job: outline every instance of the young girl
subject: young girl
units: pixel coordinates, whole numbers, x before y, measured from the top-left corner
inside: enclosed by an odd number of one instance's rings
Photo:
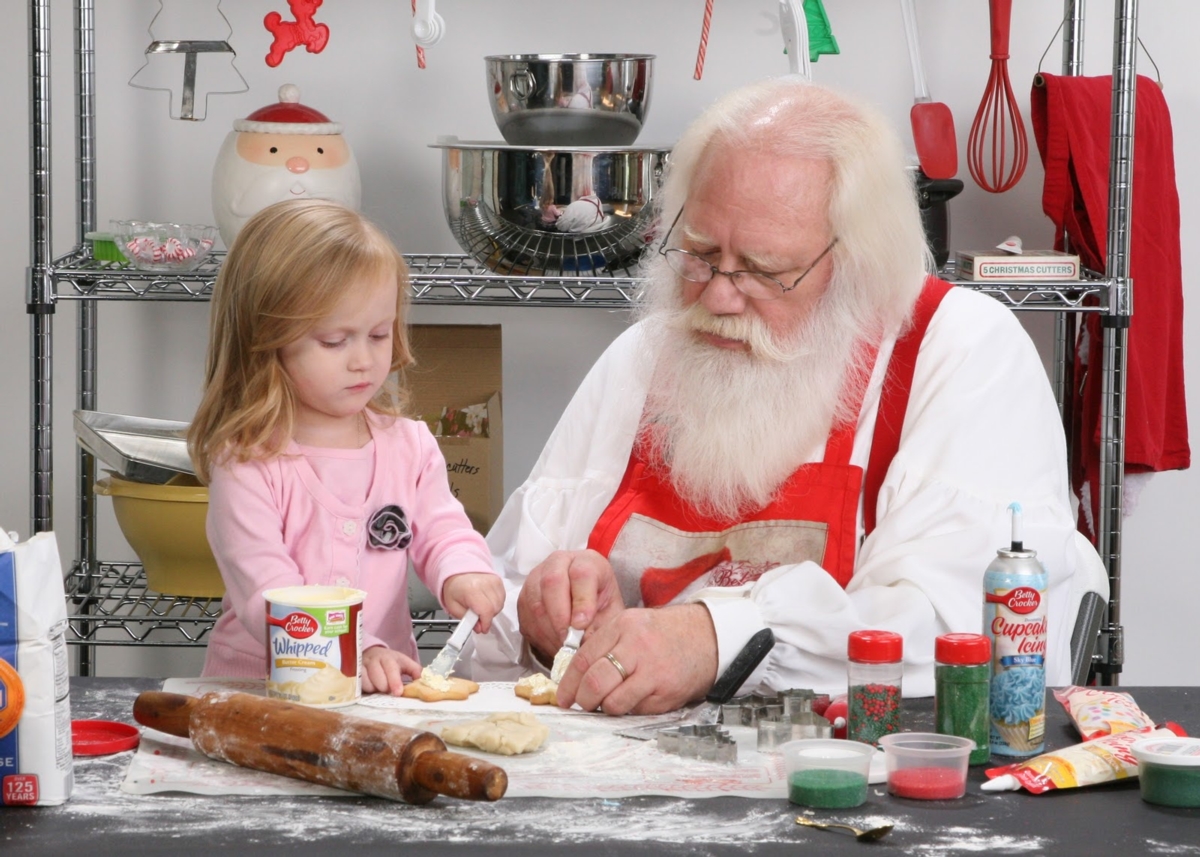
[[[204,395],[187,437],[197,476],[209,485],[207,535],[228,591],[208,645],[203,675],[266,677],[267,663],[264,590],[307,583],[363,589],[363,692],[402,692],[403,677],[421,674],[406,593],[407,561],[452,616],[460,617],[470,608],[480,615],[476,630],[484,634],[504,602],[504,587],[492,568],[490,553],[449,490],[445,461],[425,423],[401,417],[406,392],[396,378],[412,361],[406,334],[407,270],[400,254],[381,231],[358,214],[333,202],[304,200],[273,204],[248,221],[229,252],[214,290]]]

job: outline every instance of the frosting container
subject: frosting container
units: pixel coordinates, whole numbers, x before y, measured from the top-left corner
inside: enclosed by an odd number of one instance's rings
[[[1045,725],[1045,666],[1047,635],[1047,605],[1048,575],[1033,551],[1025,548],[1021,534],[1021,508],[1018,502],[1009,506],[1012,513],[1012,540],[1010,548],[1001,548],[984,573],[983,631],[990,638],[992,655],[989,696],[990,718],[990,753],[1003,756],[1030,756],[1043,752]]]
[[[264,593],[267,604],[268,673],[266,687],[268,697],[320,708],[329,708],[354,704],[361,696],[361,609],[366,593],[357,589],[333,586],[296,586],[269,590]]]

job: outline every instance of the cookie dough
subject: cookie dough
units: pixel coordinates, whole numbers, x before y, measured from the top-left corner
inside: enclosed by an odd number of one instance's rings
[[[447,700],[466,700],[470,694],[479,691],[479,685],[472,681],[456,677],[444,678],[433,673],[426,667],[422,672],[421,677],[405,686],[402,697],[419,699],[426,702],[435,702]]]
[[[448,744],[479,749],[487,752],[505,755],[525,754],[537,750],[549,736],[549,728],[540,722],[534,714],[523,712],[498,712],[483,720],[465,722],[445,727],[441,733],[441,738]]]
[[[517,681],[514,689],[517,696],[527,699],[534,705],[557,705],[556,693],[558,685],[542,674],[536,673],[523,677]]]

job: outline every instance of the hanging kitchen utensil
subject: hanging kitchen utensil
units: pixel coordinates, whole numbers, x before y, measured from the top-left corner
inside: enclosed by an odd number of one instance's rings
[[[208,96],[212,94],[235,94],[248,91],[249,86],[234,62],[236,55],[228,40],[233,31],[218,1],[214,10],[224,24],[224,39],[159,39],[156,34],[156,28],[161,32],[179,26],[181,22],[168,12],[164,2],[160,0],[159,7],[148,28],[153,40],[145,50],[146,61],[127,82],[134,88],[170,92],[169,113],[172,119],[200,121],[206,117]],[[198,58],[202,54],[230,54],[229,67],[241,83],[240,89],[202,89],[203,96],[198,113],[196,109]],[[170,55],[183,55],[183,81],[177,100],[175,87],[166,85],[165,71],[157,61]],[[199,17],[200,13],[189,6],[181,23],[203,27],[204,23]],[[205,63],[210,73],[205,77],[215,84],[220,72],[216,63]]]
[[[807,80],[812,80],[808,32],[808,23],[801,5],[801,0],[779,0],[779,8],[781,29],[791,74],[801,74]]]
[[[819,56],[828,54],[835,55],[840,54],[840,50],[830,24],[828,17],[821,0],[802,0],[803,11],[807,26],[809,58],[811,62],[818,62]]]
[[[1008,75],[1009,40],[1012,0],[989,0],[992,67],[987,86],[970,131],[967,160],[971,176],[980,187],[989,192],[1000,193],[1011,189],[1023,175],[1028,157],[1028,143],[1025,129]]]
[[[411,4],[413,19],[411,27],[412,36],[416,46],[416,53],[418,68],[422,69],[426,68],[424,47],[437,44],[443,37],[445,30],[445,23],[443,18],[436,12],[434,0],[412,0]]]
[[[948,106],[940,102],[934,102],[929,94],[921,58],[914,0],[901,0],[905,31],[914,81],[915,97],[910,117],[915,147],[921,169],[930,179],[950,179],[957,173],[957,147],[953,117]]]

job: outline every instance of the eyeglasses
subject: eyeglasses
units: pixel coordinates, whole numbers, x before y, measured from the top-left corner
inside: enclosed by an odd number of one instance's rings
[[[708,283],[718,274],[724,274],[741,293],[754,300],[773,300],[796,288],[801,282],[833,248],[839,239],[835,237],[830,243],[790,286],[775,278],[764,273],[741,270],[735,271],[723,271],[696,254],[679,248],[665,249],[671,235],[682,214],[682,208],[672,223],[658,250],[674,272],[686,280],[696,283]]]

